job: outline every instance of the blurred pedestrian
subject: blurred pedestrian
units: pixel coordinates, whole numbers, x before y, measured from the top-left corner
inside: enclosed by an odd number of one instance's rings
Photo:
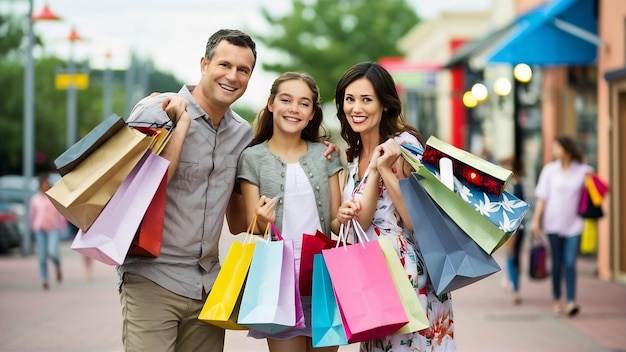
[[[555,160],[546,164],[541,171],[535,193],[537,199],[532,224],[532,232],[534,236],[547,235],[551,249],[552,279],[552,291],[554,302],[554,312],[559,313],[564,312],[571,317],[579,313],[580,308],[576,301],[576,261],[580,245],[580,240],[583,227],[583,218],[578,214],[578,210],[586,176],[593,171],[592,167],[584,163],[583,153],[574,139],[569,136],[563,135],[555,138],[552,145],[552,149]],[[562,274],[564,274],[566,293],[566,304],[564,308],[561,295]]]
[[[418,247],[412,244],[413,228],[399,185],[399,180],[408,177],[412,169],[401,156],[400,144],[405,143],[422,147],[422,138],[419,131],[406,122],[402,114],[402,105],[392,76],[381,65],[371,62],[363,62],[348,69],[339,80],[335,93],[337,116],[341,125],[341,135],[348,144],[347,155],[349,176],[348,181],[342,192],[343,202],[340,207],[337,217],[331,224],[336,233],[342,224],[353,218],[357,219],[371,240],[388,235],[430,322],[430,327],[413,333],[393,335],[362,342],[360,352],[379,352],[424,351],[439,352],[456,350],[451,296],[448,292],[437,296],[431,284]]]
[[[511,293],[512,302],[517,305],[521,303],[522,299],[519,292],[520,262],[520,254],[525,235],[525,229],[523,223],[514,236],[505,243],[504,247],[506,254],[506,271],[507,277],[505,283],[505,289]],[[521,160],[514,156],[510,156],[501,160],[500,165],[505,168],[511,170],[513,174],[512,180],[508,185],[506,190],[521,200],[525,200],[523,178],[523,169]]]
[[[56,271],[56,279],[59,284],[62,280],[59,245],[62,231],[66,228],[67,222],[63,216],[59,213],[45,193],[51,187],[48,173],[41,173],[39,176],[39,191],[31,197],[29,210],[30,218],[30,228],[35,236],[35,241],[38,258],[40,275],[43,289],[48,291],[49,287],[48,268],[47,261],[49,257],[54,264]]]

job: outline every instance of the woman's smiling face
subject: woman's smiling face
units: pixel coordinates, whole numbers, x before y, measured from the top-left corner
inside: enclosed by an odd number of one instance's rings
[[[367,78],[360,78],[349,84],[345,89],[343,105],[343,110],[350,125],[354,132],[362,133],[374,130],[378,131],[383,111],[383,106],[376,95],[373,85]]]

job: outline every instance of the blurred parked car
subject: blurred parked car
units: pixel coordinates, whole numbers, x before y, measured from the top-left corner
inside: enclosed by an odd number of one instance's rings
[[[15,212],[10,204],[0,203],[0,253],[3,254],[8,252],[14,248],[20,247],[22,242],[22,234],[19,228],[19,215]]]

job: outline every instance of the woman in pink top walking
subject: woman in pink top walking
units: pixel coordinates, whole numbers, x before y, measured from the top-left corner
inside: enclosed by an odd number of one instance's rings
[[[63,216],[58,212],[45,193],[51,187],[48,173],[43,173],[39,175],[39,183],[40,187],[39,192],[33,195],[30,201],[30,228],[33,232],[35,236],[36,247],[39,261],[39,266],[43,289],[47,290],[49,286],[47,262],[48,257],[51,259],[56,269],[56,276],[57,282],[62,282],[62,276],[59,251],[59,243],[62,230],[66,228],[67,223]]]

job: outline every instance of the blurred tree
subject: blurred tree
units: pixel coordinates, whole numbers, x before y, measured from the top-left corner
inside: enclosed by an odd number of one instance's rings
[[[346,69],[361,61],[376,61],[382,57],[402,55],[396,45],[397,41],[419,22],[418,16],[406,0],[371,1],[365,0],[294,0],[292,12],[281,15],[277,15],[264,8],[261,13],[271,28],[267,35],[254,33],[254,37],[271,49],[283,54],[283,59],[277,62],[263,64],[263,70],[271,72],[300,71],[308,73],[315,78],[320,88],[322,102],[332,102],[337,81]]]
[[[20,47],[22,40],[25,36],[25,31],[22,24],[23,20],[8,14],[0,14],[0,37],[3,40],[0,40],[0,60],[13,52]]]
[[[65,61],[55,57],[46,57],[35,59],[35,154],[36,158],[35,171],[48,171],[53,168],[53,160],[66,149],[67,90],[56,90],[54,83],[55,74],[66,66]],[[0,57],[0,87],[7,87],[0,96],[0,121],[3,127],[2,141],[0,145],[0,174],[22,174],[23,134],[23,82],[24,76],[23,63],[18,60],[8,59]],[[99,70],[89,71],[90,83],[88,88],[77,92],[77,105],[78,127],[77,136],[79,140],[103,120],[103,72]],[[171,74],[154,70],[150,75],[149,91],[177,91],[181,85]],[[112,88],[113,112],[124,118],[124,71],[115,71]]]

